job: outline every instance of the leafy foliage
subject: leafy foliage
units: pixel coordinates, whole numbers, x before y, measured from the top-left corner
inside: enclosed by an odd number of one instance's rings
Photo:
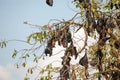
[[[17,54],[17,50],[14,50],[12,57],[13,58],[15,58]]]
[[[6,43],[8,43],[6,41],[2,41],[1,43],[0,41],[0,47],[2,48],[6,47]]]
[[[37,77],[37,79],[44,80],[79,80],[84,79],[82,80],[90,79],[94,80],[98,78],[98,80],[102,80],[102,78],[106,80],[116,80],[120,79],[120,1],[118,0],[107,0],[99,3],[97,0],[74,0],[73,3],[79,10],[80,11],[74,15],[70,20],[66,21],[64,20],[57,23],[57,22],[50,25],[50,24],[42,26],[40,31],[38,32],[33,33],[29,35],[26,42],[31,45],[34,45],[31,47],[33,48],[20,50],[21,51],[14,50],[12,57],[15,58],[18,53],[22,53],[20,59],[25,59],[21,62],[21,66],[26,67],[27,63],[26,64],[26,59],[31,57],[31,56],[30,52],[34,58],[33,61],[38,64],[40,59],[45,60],[46,56],[52,57],[53,55],[53,48],[55,48],[55,44],[58,43],[58,45],[63,47],[65,48],[65,52],[63,57],[62,58],[61,67],[54,67],[51,62],[46,66],[40,69],[38,65],[31,67],[33,68],[28,68],[27,74],[33,74],[35,70],[39,68],[39,73]],[[81,39],[82,41],[83,39],[83,46],[78,49],[75,43],[79,43],[80,39],[76,42],[75,42],[74,38],[77,38],[73,35],[81,30],[82,29],[83,29],[85,37]],[[41,55],[39,56],[34,52],[42,48],[45,44],[43,55],[41,51]],[[49,6],[53,7],[53,0],[46,0],[46,2]],[[6,42],[4,41],[0,42],[0,46],[1,48],[6,47]],[[79,59],[78,63],[72,64],[72,58],[74,55],[75,59],[75,60]],[[96,41],[93,43],[89,44],[89,39],[93,39]],[[83,53],[84,50],[85,52],[84,56],[80,59],[80,54]],[[92,69],[96,68],[93,74],[90,73],[92,72],[88,69]],[[30,79],[26,76],[24,80]],[[32,25],[27,22],[24,23],[30,25]],[[17,67],[19,66],[17,63]],[[81,20],[81,22],[78,21]]]

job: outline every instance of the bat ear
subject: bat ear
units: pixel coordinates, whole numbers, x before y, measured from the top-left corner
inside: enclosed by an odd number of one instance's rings
[[[46,0],[46,4],[50,5],[48,6],[53,6],[53,0]]]

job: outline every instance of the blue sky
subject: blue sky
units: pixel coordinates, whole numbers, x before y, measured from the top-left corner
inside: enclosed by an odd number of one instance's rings
[[[54,5],[53,7],[49,7],[45,2],[47,0],[0,0],[0,41],[3,40],[8,40],[15,39],[26,40],[28,35],[33,32],[37,31],[37,29],[35,29],[29,28],[31,27],[22,23],[25,21],[27,21],[32,24],[36,24],[41,26],[45,24],[47,24],[50,19],[63,19],[67,20],[69,19],[76,13],[70,9],[71,8],[75,9],[73,7],[73,5],[71,5],[71,3],[72,0],[54,0]],[[0,80],[23,80],[23,76],[26,74],[21,74],[26,72],[21,72],[25,70],[23,69],[19,69],[19,70],[14,68],[14,66],[13,66],[16,61],[15,60],[11,58],[12,53],[14,49],[20,49],[28,47],[26,44],[19,42],[11,42],[7,44],[7,47],[2,49],[0,47]],[[72,6],[69,9],[68,5],[71,6]],[[7,78],[4,78],[5,77]]]

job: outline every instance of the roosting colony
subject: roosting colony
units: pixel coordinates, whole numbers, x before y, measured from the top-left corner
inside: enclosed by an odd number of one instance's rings
[[[103,57],[108,56],[103,52],[104,50],[105,45],[106,47],[106,42],[109,42],[109,46],[110,50],[105,51],[110,54],[115,54],[114,56],[117,58],[119,58],[120,54],[120,35],[118,34],[115,34],[116,28],[115,30],[117,24],[117,29],[120,30],[120,12],[116,12],[115,14],[110,13],[108,14],[103,13],[100,11],[96,11],[96,12],[92,9],[94,6],[94,4],[89,0],[74,0],[74,2],[79,3],[84,10],[85,14],[86,22],[85,29],[89,37],[96,31],[97,32],[99,37],[98,38],[97,45],[94,45],[95,49],[94,53],[94,57],[89,62],[88,59],[87,54],[89,54],[87,49],[84,46],[85,54],[81,59],[80,58],[79,64],[85,67],[85,73],[86,79],[88,78],[89,74],[87,68],[88,70],[88,64],[90,64],[92,66],[96,66],[99,71],[99,75],[100,73],[101,74],[105,77],[106,80],[110,79],[111,80],[119,80],[120,78],[120,74],[119,70],[118,72],[113,70],[114,71],[106,71],[108,70],[115,67],[118,69],[120,69],[120,62],[118,61],[109,62],[106,64],[104,64],[105,60]],[[63,57],[62,58],[62,67],[60,70],[60,80],[67,80],[71,77],[69,75],[70,69],[70,65],[71,57],[69,56],[75,56],[75,59],[77,59],[79,51],[78,53],[75,46],[74,46],[71,32],[69,28],[70,28],[70,24],[71,25],[75,22],[71,23],[65,22],[65,24],[63,27],[57,28],[54,32],[52,36],[49,40],[46,47],[45,52],[46,55],[49,54],[49,56],[52,56],[52,49],[55,45],[55,42],[58,42],[59,45],[64,47],[66,50]],[[116,3],[115,4],[112,0],[107,4],[109,5],[111,10],[114,8],[115,9],[120,9],[120,2]],[[49,6],[53,6],[53,0],[46,0],[46,2]],[[107,69],[103,68],[103,64],[106,65]],[[101,76],[100,75],[98,76],[98,80],[101,80]],[[68,43],[70,43],[70,44],[68,47]],[[119,36],[119,37],[116,37],[116,35]],[[76,80],[75,78],[72,80]],[[98,15],[95,14],[97,13]],[[84,27],[83,25],[82,27]],[[117,32],[119,33],[119,31]]]

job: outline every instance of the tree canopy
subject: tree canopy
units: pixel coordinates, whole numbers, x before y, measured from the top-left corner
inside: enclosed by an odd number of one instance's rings
[[[46,24],[42,26],[41,27],[39,32],[36,32],[29,35],[26,41],[26,43],[27,43],[33,47],[29,49],[15,50],[14,51],[12,57],[12,58],[16,58],[19,52],[22,55],[19,55],[21,62],[16,64],[17,68],[22,65],[24,67],[26,67],[27,63],[27,59],[29,59],[32,55],[33,61],[37,64],[34,66],[30,67],[26,73],[31,75],[35,72],[34,71],[38,70],[38,75],[36,75],[36,80],[88,80],[97,80],[95,79],[102,80],[119,80],[120,78],[120,1],[118,0],[105,0],[101,1],[97,0],[75,0],[70,3],[74,4],[79,11],[72,17],[72,15],[70,20],[64,20],[52,19]],[[62,55],[61,60],[61,65],[56,67],[52,64],[54,63],[50,63],[41,68],[38,66],[41,64],[40,60],[44,60],[57,54]],[[64,52],[65,53],[61,54],[61,51],[57,53],[52,53],[56,51],[53,51],[56,46],[57,43],[57,46],[61,46],[64,48]],[[51,6],[49,7],[54,7],[54,0],[46,0],[47,5]],[[4,41],[0,43],[1,48],[5,47],[7,41]],[[41,49],[39,56],[35,53],[40,49]],[[29,76],[28,75],[23,79],[25,80],[29,80]],[[37,26],[26,22],[23,23],[25,24],[35,26]],[[81,56],[82,53],[82,58]],[[76,61],[75,63],[73,62]]]

